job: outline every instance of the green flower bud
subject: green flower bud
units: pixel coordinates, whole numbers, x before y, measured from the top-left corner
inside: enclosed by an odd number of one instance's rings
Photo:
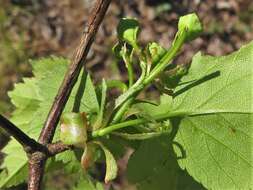
[[[87,139],[87,123],[86,114],[84,113],[64,113],[61,118],[61,122],[60,127],[61,129],[60,138],[63,143],[69,145],[73,145],[77,147],[82,148],[85,146]]]
[[[126,42],[132,46],[135,47],[137,46],[137,41],[139,32],[140,32],[139,24],[137,20],[132,18],[122,18],[120,21],[117,29],[118,37],[121,41]]]
[[[182,32],[184,29],[186,32],[186,41],[190,41],[193,40],[199,36],[202,31],[202,26],[200,21],[198,17],[195,13],[191,13],[193,14],[190,14],[180,17],[178,25],[179,32]]]
[[[157,43],[155,42],[151,42],[153,43],[149,43],[147,48],[148,48],[149,53],[151,57],[152,64],[155,64],[156,66],[156,64],[164,55],[167,52],[166,49],[161,46]]]

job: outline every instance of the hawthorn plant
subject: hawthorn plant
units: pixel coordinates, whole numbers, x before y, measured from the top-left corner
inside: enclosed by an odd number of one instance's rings
[[[124,18],[120,20],[117,28],[118,42],[113,48],[113,52],[117,58],[123,60],[128,74],[128,83],[118,80],[108,80],[104,79],[96,86],[92,81],[92,77],[84,68],[78,78],[83,56],[79,60],[79,66],[73,69],[72,65],[69,60],[53,56],[32,62],[34,78],[23,78],[23,83],[16,84],[14,90],[8,93],[16,108],[10,121],[1,116],[0,124],[14,137],[4,149],[5,157],[4,162],[1,166],[0,181],[0,189],[12,187],[26,181],[29,173],[29,189],[37,189],[41,187],[40,179],[44,173],[46,180],[52,170],[63,169],[67,175],[75,176],[70,182],[75,190],[87,190],[104,189],[104,184],[95,177],[102,171],[97,168],[98,163],[106,163],[104,183],[110,185],[117,176],[118,172],[117,159],[121,158],[129,148],[134,150],[127,164],[126,174],[127,180],[139,190],[190,189],[253,189],[252,169],[253,163],[252,125],[253,112],[252,93],[253,85],[252,81],[253,73],[253,43],[244,46],[239,50],[229,55],[217,57],[207,56],[197,53],[193,58],[190,66],[178,65],[173,61],[180,52],[184,44],[193,40],[201,34],[202,27],[197,15],[193,13],[180,17],[178,24],[178,30],[169,50],[154,42],[150,42],[144,48],[139,44],[138,37],[140,33],[140,29],[138,21],[132,18]],[[159,100],[141,99],[139,95],[152,85],[156,87],[160,96]],[[64,75],[69,76],[70,69],[79,70],[76,74],[77,83],[72,77],[67,93],[63,84],[55,99],[61,81],[68,81]],[[113,88],[117,88],[121,93],[115,100],[107,94]],[[141,72],[137,79],[133,69],[136,65],[140,67]],[[109,4],[99,1],[104,14]],[[91,19],[91,25],[99,25],[101,20],[95,22]],[[61,100],[62,90],[68,94]],[[97,30],[91,27],[86,35]],[[38,164],[33,162],[35,156],[39,157]],[[190,180],[186,172],[196,181]],[[101,7],[95,13],[100,15]],[[50,131],[45,132],[49,125]],[[43,189],[49,188],[42,184]],[[93,19],[99,19],[95,15]],[[47,115],[51,107],[51,113]],[[39,138],[38,143],[34,140]]]

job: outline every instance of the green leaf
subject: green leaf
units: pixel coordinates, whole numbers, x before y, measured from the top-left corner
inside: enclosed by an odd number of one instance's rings
[[[89,176],[85,175],[87,176],[82,176],[79,181],[77,185],[73,190],[97,190],[96,186],[94,184],[91,180]]]
[[[204,56],[197,54],[194,58],[188,75],[182,78],[181,85],[176,90],[173,106],[174,111],[187,113],[178,124],[179,128],[175,140],[183,147],[186,152],[185,157],[179,161],[181,168],[186,169],[196,180],[200,182],[209,189],[251,189],[253,186],[252,174],[253,168],[253,159],[252,155],[253,149],[252,125],[253,113],[252,93],[253,85],[252,81],[253,73],[253,42],[243,47],[238,51],[227,56],[218,57]],[[183,154],[176,147],[175,149],[178,155]]]
[[[159,78],[162,86],[163,86],[168,89],[175,89],[178,85],[180,81],[180,80],[183,76],[187,74],[188,68],[184,65],[177,65],[176,67],[170,70],[162,72]]]
[[[92,142],[95,143],[95,144],[100,146],[104,152],[106,161],[106,168],[105,183],[109,183],[107,182],[114,180],[117,176],[118,166],[117,168],[117,163],[114,157],[110,151],[100,142],[96,141]]]
[[[193,13],[191,14],[190,14],[180,17],[178,25],[178,28],[179,32],[184,31],[186,31],[186,41],[190,41],[195,39],[195,38],[199,36],[202,31],[202,26],[200,21],[199,20],[198,16],[194,13]]]
[[[150,103],[138,103],[134,105],[133,104],[133,109],[135,109],[139,110],[138,116],[146,118],[153,121],[152,116],[157,115],[159,115],[167,113],[171,111],[172,109],[172,97],[168,95],[164,94],[160,96],[160,101],[159,105],[155,105]]]
[[[56,155],[55,157],[55,161],[62,162],[64,165],[64,171],[69,174],[74,174],[79,172],[82,171],[82,166],[81,168],[80,160],[78,160],[77,155],[78,157],[78,153],[81,155],[83,153],[76,152],[72,150],[67,150],[69,151],[66,151]]]
[[[24,78],[22,83],[16,84],[14,90],[8,93],[12,102],[16,108],[11,117],[11,121],[32,138],[37,139],[45,121],[53,101],[66,71],[68,67],[69,61],[63,58],[51,57],[32,62],[34,78]],[[4,163],[0,166],[7,172],[2,172],[0,175],[0,188],[12,186],[25,181],[27,177],[27,159],[22,147],[14,140],[12,140],[5,148],[3,152],[7,154]],[[99,109],[94,88],[89,76],[86,81],[86,86],[80,108],[80,110],[89,113]],[[69,112],[72,110],[73,104],[77,90],[77,85],[73,90],[69,100],[64,111]],[[59,130],[56,130],[56,136],[53,140],[59,140]],[[16,159],[15,155],[19,155]],[[80,84],[80,78],[78,82]]]
[[[84,171],[85,172],[90,168],[99,157],[95,155],[98,155],[96,149],[97,148],[94,144],[90,143],[87,143],[85,147],[84,151],[81,158],[81,164]]]
[[[106,138],[101,139],[101,141],[104,145],[105,146],[108,148],[113,155],[115,159],[119,159],[123,157],[125,154],[127,150],[126,146],[127,147],[131,147],[130,142],[118,137],[112,135],[108,138],[110,139]],[[116,142],[118,143],[115,143]]]
[[[99,105],[96,93],[95,88],[92,82],[90,75],[88,74],[85,85],[85,88],[81,103],[82,103],[81,110],[81,111],[88,112],[94,112],[98,113],[99,111]],[[86,108],[86,110],[84,110],[83,106],[87,107]]]
[[[176,158],[172,150],[172,147],[170,139],[167,135],[162,137],[143,141],[140,146],[132,155],[128,163],[127,171],[127,175],[129,182],[135,185],[138,190],[163,190],[168,188],[172,190],[186,190],[187,188],[193,190],[203,189],[200,185],[195,182],[188,176],[183,173],[180,169],[177,163]],[[183,186],[181,182],[184,182],[187,181],[187,186]]]
[[[28,176],[28,164],[26,155],[23,149],[20,144],[19,145],[17,141],[11,140],[11,141],[6,148],[4,148],[3,152],[8,155],[10,155],[5,158],[4,163],[1,168],[5,169],[4,170],[4,171],[0,173],[0,185],[1,189],[4,187],[8,187],[15,186],[21,183],[25,182]]]
[[[99,112],[99,116],[101,119],[102,120],[106,104],[106,97],[107,89],[107,85],[104,79],[102,80],[102,84],[101,99],[100,108]]]
[[[87,180],[81,180],[78,184],[73,190],[96,190],[96,189],[94,185],[95,184],[91,184],[93,183]]]
[[[41,80],[37,83],[40,89],[40,94],[44,97],[44,101],[41,102],[41,107],[47,107],[51,106],[59,87],[63,79],[69,63],[69,60],[61,58],[54,57],[51,59],[43,59],[38,61],[34,61],[33,66],[33,71],[36,78],[41,76]],[[81,101],[80,110],[87,113],[95,112],[97,113],[99,109],[99,105],[96,94],[94,86],[91,79],[90,75],[88,74],[85,80],[84,88],[83,97],[82,96],[83,101]],[[69,100],[67,105],[67,109],[72,109],[73,104],[78,87],[78,85],[76,85],[72,92]],[[77,84],[79,84],[81,78],[80,76]]]
[[[136,19],[130,18],[122,18],[119,23],[117,28],[118,38],[122,41],[129,43],[132,47],[136,47],[137,46],[137,42],[138,36],[140,30],[138,21]]]
[[[173,189],[174,184],[175,180],[170,177],[169,171],[162,174],[168,177],[167,183],[163,184],[159,186],[154,185],[158,179],[160,183],[158,175],[166,166],[166,162],[168,161],[168,157],[169,145],[168,147],[169,138],[157,138],[159,139],[154,139],[143,141],[138,149],[134,153],[131,157],[128,163],[127,171],[127,175],[129,182],[135,184],[138,189],[145,189],[141,186],[148,186],[145,184],[149,183],[149,189],[165,189],[166,185]]]
[[[38,134],[34,133],[34,131],[30,128],[29,124],[32,123],[34,117],[39,106],[39,101],[41,100],[41,96],[39,95],[38,90],[35,79],[24,79],[25,84],[24,82],[19,85],[15,85],[15,89],[18,91],[13,91],[8,94],[11,98],[12,102],[17,108],[13,114],[11,120],[17,125],[24,131],[28,133],[32,136],[38,137]],[[13,186],[25,182],[28,175],[27,164],[27,158],[25,153],[21,145],[17,141],[13,139],[9,143],[3,150],[6,155],[4,162],[0,167],[5,170],[0,174],[0,188]]]
[[[106,104],[106,100],[107,86],[106,82],[103,78],[102,83],[101,94],[100,107],[96,122],[95,123],[93,126],[93,130],[96,130],[102,127],[102,123],[105,110]]]

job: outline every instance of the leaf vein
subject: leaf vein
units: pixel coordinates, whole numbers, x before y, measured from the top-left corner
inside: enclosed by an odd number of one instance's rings
[[[221,141],[210,134],[201,129],[197,127],[195,123],[188,118],[188,121],[193,124],[191,125],[196,129],[200,131],[206,135],[210,137],[212,137],[210,138],[216,141],[232,152],[233,154],[239,157],[246,163],[251,167],[253,167],[253,165],[251,165],[251,163],[247,161],[244,157],[239,154],[238,154],[233,150]]]
[[[206,138],[203,139],[205,139],[205,143],[207,147],[207,149],[210,155],[220,170],[234,183],[236,187],[238,187],[238,189],[240,189],[233,179],[220,165],[219,163],[215,158],[211,152],[210,148],[207,142]]]
[[[246,78],[252,75],[251,73],[246,75],[245,75],[240,78],[239,78],[235,80],[234,80],[228,84],[225,85],[218,90],[214,93],[208,98],[198,106],[194,109],[197,109],[208,103],[208,101],[209,101],[215,97],[217,97],[214,95],[216,95],[222,91],[226,88],[227,88],[234,84],[235,83],[240,82],[241,79]]]

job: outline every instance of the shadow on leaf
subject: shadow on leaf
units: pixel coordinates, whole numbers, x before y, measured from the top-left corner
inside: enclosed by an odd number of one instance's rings
[[[220,76],[220,71],[215,71],[217,72],[214,72],[203,77],[193,82],[177,91],[173,94],[173,96],[174,98],[179,95],[196,86],[208,81]]]

